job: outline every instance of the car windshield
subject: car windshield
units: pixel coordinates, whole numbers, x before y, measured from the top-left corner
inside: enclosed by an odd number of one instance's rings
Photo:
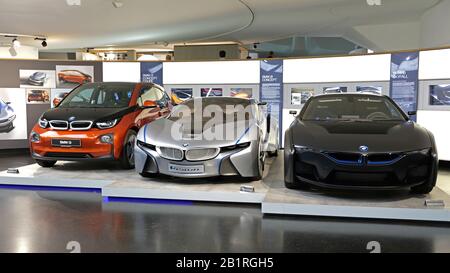
[[[333,95],[331,96],[323,96],[314,98],[307,104],[302,116],[301,119],[305,121],[326,121],[330,120],[367,121],[406,121],[404,114],[396,107],[392,101],[384,97],[371,96],[367,95]]]
[[[71,108],[75,107],[80,108],[121,108],[128,107],[129,105],[135,84],[129,83],[94,83],[92,84],[86,84],[82,85],[70,92],[62,102],[58,106],[58,108]]]

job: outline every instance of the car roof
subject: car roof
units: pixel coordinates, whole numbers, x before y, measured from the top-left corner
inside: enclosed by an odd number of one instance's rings
[[[370,92],[352,92],[348,93],[343,93],[325,94],[320,94],[312,96],[314,97],[326,97],[347,96],[371,96],[377,98],[383,97],[387,97],[386,95],[380,94],[374,94]]]

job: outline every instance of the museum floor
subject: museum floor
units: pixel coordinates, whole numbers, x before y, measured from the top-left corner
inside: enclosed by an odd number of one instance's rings
[[[263,216],[259,206],[210,203],[168,202],[164,204],[158,203],[133,203],[117,202],[103,203],[100,194],[93,192],[56,191],[38,191],[10,189],[0,189],[0,252],[67,252],[66,247],[69,241],[76,241],[80,243],[82,252],[367,252],[367,242],[378,241],[383,252],[450,252],[450,224],[389,221],[376,221],[345,219],[298,217]],[[32,163],[26,151],[0,152],[0,170]],[[444,191],[450,193],[450,165],[444,164],[441,168],[439,184]]]

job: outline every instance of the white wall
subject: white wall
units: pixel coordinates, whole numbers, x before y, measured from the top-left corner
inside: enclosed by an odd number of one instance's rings
[[[442,46],[450,45],[450,4],[450,0],[442,0],[439,4],[429,10],[422,16],[421,23],[421,40],[420,47],[423,48],[439,47]]]
[[[4,46],[0,47],[0,58],[9,59],[38,59],[39,55],[38,48],[29,46],[23,46],[23,45],[17,48],[16,49],[17,55],[15,56],[11,56],[10,50],[10,46]]]
[[[140,82],[140,62],[103,62],[103,82]]]
[[[260,72],[259,61],[216,61],[212,62],[165,62],[163,70],[163,83],[165,84],[250,84],[259,83],[260,79]]]
[[[284,61],[284,72],[283,79],[284,83],[297,83],[352,82],[386,81],[390,80],[390,54],[381,54],[379,55],[356,56],[342,57],[322,58],[300,59],[290,59]]]

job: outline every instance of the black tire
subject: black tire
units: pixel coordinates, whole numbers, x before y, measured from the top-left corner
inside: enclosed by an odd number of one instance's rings
[[[272,152],[268,152],[269,157],[277,157],[278,155],[278,150]]]
[[[416,194],[428,194],[432,191],[435,186],[435,183],[429,182],[422,184],[418,186],[412,187],[410,191],[411,193]]]
[[[136,140],[137,133],[133,130],[129,130],[126,135],[123,145],[121,156],[119,160],[120,164],[123,169],[132,169],[135,167],[134,158],[134,144]]]
[[[145,178],[154,178],[158,175],[155,173],[139,173],[139,175]]]
[[[45,168],[49,168],[53,167],[56,163],[58,161],[52,160],[41,160],[37,159],[35,160],[38,165]]]
[[[298,190],[307,190],[311,188],[309,184],[297,180],[293,183],[287,182],[285,180],[285,187],[289,189]]]

